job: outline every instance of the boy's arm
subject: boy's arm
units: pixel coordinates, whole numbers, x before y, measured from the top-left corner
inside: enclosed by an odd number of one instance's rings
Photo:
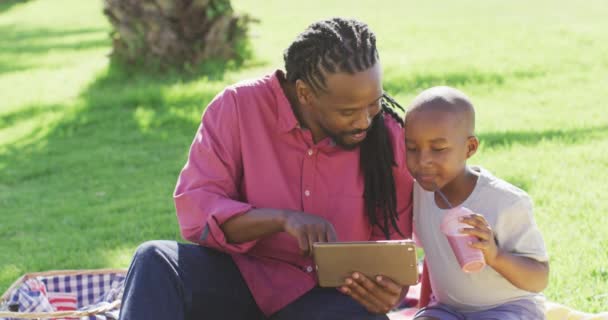
[[[515,255],[505,252],[499,252],[493,261],[488,261],[488,265],[490,266],[515,286],[523,290],[534,292],[540,292],[544,290],[548,284],[549,266],[548,262],[543,262],[535,260],[531,258]]]
[[[476,214],[463,219],[463,222],[472,226],[472,228],[465,228],[462,232],[477,237],[479,241],[471,244],[471,246],[482,250],[487,264],[515,286],[523,290],[534,292],[539,292],[545,289],[548,283],[549,265],[541,233],[538,229],[534,220],[531,200],[527,197],[523,197],[500,214],[494,230],[482,215]]]

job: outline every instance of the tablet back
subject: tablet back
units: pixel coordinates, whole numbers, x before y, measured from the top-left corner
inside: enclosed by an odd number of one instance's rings
[[[314,243],[313,248],[313,254],[317,270],[319,285],[323,287],[336,287],[344,285],[344,279],[356,271],[362,273],[371,278],[380,275],[388,277],[403,286],[416,284],[418,280],[418,273],[416,251],[413,241],[402,240],[400,241],[345,242],[327,243]]]

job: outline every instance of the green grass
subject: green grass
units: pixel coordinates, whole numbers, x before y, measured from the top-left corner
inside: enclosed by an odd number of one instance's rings
[[[354,17],[367,21],[376,32],[385,74],[385,88],[406,105],[420,89],[446,83],[468,92],[477,107],[481,152],[472,160],[528,191],[536,201],[536,217],[551,253],[551,279],[546,294],[552,300],[590,312],[605,311],[608,304],[608,226],[605,176],[608,172],[608,119],[604,97],[608,83],[608,8],[605,1],[483,1],[428,3],[417,1],[315,1],[303,2],[235,0],[233,6],[262,20],[253,27],[253,58],[238,70],[227,69],[213,76],[184,77],[172,73],[153,76],[131,75],[108,64],[109,26],[102,14],[101,1],[54,0],[6,1],[0,5],[0,292],[24,272],[68,268],[127,267],[135,246],[148,239],[180,239],[171,194],[206,103],[225,85],[281,67],[282,51],[313,20],[338,15]]]

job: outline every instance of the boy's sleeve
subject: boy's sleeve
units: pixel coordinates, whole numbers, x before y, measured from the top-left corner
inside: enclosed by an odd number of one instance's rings
[[[515,255],[527,257],[543,262],[548,261],[548,257],[542,235],[536,224],[533,214],[533,205],[531,200],[528,196],[524,196],[506,209],[499,215],[495,230],[497,241],[500,248],[509,252]]]

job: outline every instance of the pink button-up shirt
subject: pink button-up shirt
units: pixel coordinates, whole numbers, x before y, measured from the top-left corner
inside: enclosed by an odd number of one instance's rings
[[[231,254],[261,310],[267,315],[271,315],[316,286],[315,269],[311,258],[301,256],[297,241],[286,233],[279,233],[259,240],[237,244],[228,243],[220,227],[228,219],[245,213],[254,208],[268,208],[298,210],[323,217],[334,225],[339,241],[357,241],[385,239],[379,227],[372,228],[365,213],[363,193],[364,185],[359,163],[359,149],[345,150],[335,145],[329,137],[315,144],[309,130],[301,129],[279,82],[280,70],[271,75],[231,86],[215,97],[206,110],[190,150],[188,160],[179,177],[174,196],[181,233],[187,240]],[[388,115],[385,120],[389,131],[397,165],[394,169],[398,200],[397,204],[401,232],[407,237],[411,236],[412,179],[405,166],[403,128]],[[401,238],[393,229],[391,239]]]

